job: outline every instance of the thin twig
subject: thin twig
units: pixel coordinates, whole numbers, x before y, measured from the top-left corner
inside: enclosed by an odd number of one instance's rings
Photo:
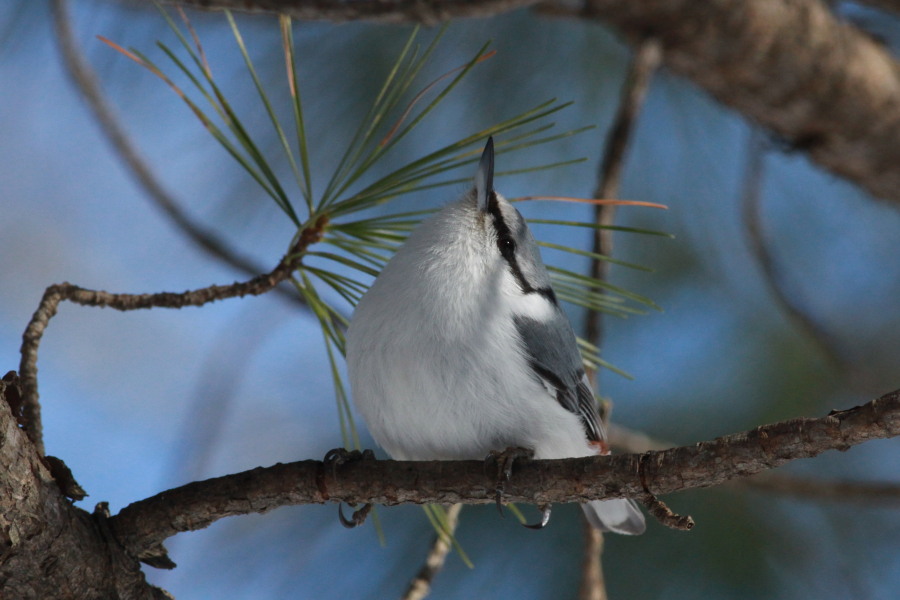
[[[621,91],[620,103],[604,149],[602,161],[598,171],[598,184],[593,197],[600,199],[612,199],[617,197],[627,148],[653,73],[661,61],[661,50],[658,42],[650,38],[641,43],[636,49]],[[585,539],[582,578],[579,594],[580,600],[606,600],[607,594],[602,566],[603,534],[584,521]],[[585,339],[600,348],[603,334],[602,315],[599,311],[588,311],[585,327]],[[593,250],[595,254],[612,255],[612,229],[594,229]],[[603,226],[613,226],[616,206],[596,204],[594,210],[594,222]],[[591,277],[604,282],[608,276],[608,262],[594,258],[591,262]],[[587,375],[592,388],[597,388],[597,368],[587,368]],[[597,288],[596,293],[604,293],[603,288]]]
[[[650,453],[646,453],[641,456],[639,464],[639,477],[644,491],[644,495],[640,499],[642,503],[651,515],[652,515],[661,523],[670,528],[680,530],[689,530],[696,524],[691,516],[682,516],[675,513],[651,491],[647,480],[646,471],[646,467],[651,457]]]
[[[848,366],[841,354],[837,340],[812,316],[812,312],[796,295],[788,292],[785,277],[770,249],[763,228],[760,208],[764,175],[765,157],[765,139],[762,133],[753,128],[748,142],[747,163],[744,179],[742,197],[742,215],[745,229],[752,254],[762,270],[765,282],[777,303],[793,323],[811,339],[821,351],[831,367],[844,373],[848,372]]]
[[[174,196],[167,191],[126,132],[124,127],[101,89],[99,79],[77,44],[71,24],[67,0],[52,0],[52,15],[62,60],[72,80],[87,102],[101,131],[153,204],[190,240],[208,254],[247,275],[255,275],[264,271],[264,267],[239,254],[222,238],[186,213]],[[303,307],[308,308],[303,298],[287,289],[277,288],[276,293]]]
[[[640,498],[642,504],[647,508],[648,512],[656,518],[661,523],[667,527],[678,530],[687,531],[694,527],[695,522],[691,516],[687,515],[679,515],[675,513],[662,501],[654,494],[647,492],[644,496]]]
[[[463,505],[458,502],[447,509],[446,530],[436,534],[435,538],[427,555],[425,562],[411,582],[401,600],[421,600],[429,595],[431,590],[432,582],[437,574],[441,571],[452,546],[451,538],[454,534],[459,520],[459,515]]]
[[[900,389],[863,405],[819,418],[801,418],[772,424],[706,442],[642,454],[630,454],[522,462],[514,479],[504,489],[506,501],[538,504],[587,501],[626,497],[642,499],[649,489],[657,496],[688,489],[720,485],[729,480],[757,474],[799,458],[811,458],[829,450],[844,450],[866,441],[900,436]],[[319,461],[309,460],[253,470],[185,485],[132,504],[111,519],[111,527],[124,547],[137,557],[178,532],[201,529],[223,517],[268,511],[283,505],[333,502],[395,504],[408,503],[453,504],[457,503],[482,504],[495,502],[496,479],[485,471],[483,461],[352,461],[333,470]]]
[[[23,392],[22,397],[24,417],[28,434],[40,454],[44,454],[38,389],[37,370],[38,347],[44,332],[50,320],[56,313],[61,302],[65,300],[86,306],[106,307],[124,311],[154,308],[180,308],[188,306],[199,306],[219,300],[250,295],[259,295],[270,291],[283,281],[287,280],[298,266],[307,247],[321,240],[328,221],[323,215],[311,226],[301,232],[296,243],[272,271],[257,276],[245,282],[237,282],[230,285],[214,285],[204,288],[177,293],[166,292],[146,294],[127,294],[85,289],[69,283],[56,284],[47,288],[38,307],[27,326],[23,335],[19,373]]]

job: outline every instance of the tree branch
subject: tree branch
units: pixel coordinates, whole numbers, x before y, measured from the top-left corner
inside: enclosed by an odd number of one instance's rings
[[[594,192],[594,197],[600,199],[612,199],[617,197],[627,149],[653,75],[658,67],[662,57],[659,45],[655,40],[647,39],[637,46],[621,91],[620,103],[606,143],[600,168],[597,187]],[[585,339],[600,348],[603,327],[601,311],[588,311],[585,328]],[[594,230],[592,252],[612,257],[613,245],[613,230],[607,228]],[[616,205],[596,205],[594,211],[594,223],[607,227],[613,225],[616,212]],[[609,262],[594,258],[591,262],[591,277],[604,281],[608,279]],[[592,385],[596,386],[596,369],[586,370]],[[603,289],[597,288],[601,294]]]
[[[802,499],[811,499],[817,502],[828,501],[861,504],[886,507],[900,507],[900,483],[887,482],[847,481],[823,481],[772,472],[765,472],[751,478],[734,481],[741,487],[756,491],[770,492]]]
[[[735,109],[783,137],[831,172],[848,178],[876,196],[900,204],[900,67],[885,49],[859,30],[837,19],[820,0],[734,0],[698,3],[691,0],[662,0],[635,2],[616,0],[588,0],[581,15],[610,23],[634,43],[651,34],[662,42],[665,65],[704,88],[722,103]]]
[[[876,196],[900,205],[900,68],[884,47],[851,25],[839,21],[820,0],[720,0],[712,3],[693,0],[587,0],[575,10],[566,0],[550,0],[539,5],[542,12],[602,21],[612,26],[634,45],[648,37],[659,39],[667,67],[693,81],[719,100],[792,143],[824,168],[855,183]],[[287,13],[301,19],[404,21],[431,22],[463,17],[484,17],[535,4],[534,0],[306,0],[169,0],[176,4],[206,8]]]
[[[819,418],[802,418],[781,422],[689,446],[645,453],[517,463],[517,471],[505,489],[505,501],[526,503],[581,502],[598,499],[622,497],[643,498],[647,493],[666,494],[687,489],[714,486],[734,478],[752,475],[800,458],[810,458],[829,450],[844,450],[869,440],[900,436],[900,389],[863,405]],[[355,461],[342,465],[334,472],[320,461],[309,460],[263,468],[188,484],[131,504],[110,520],[110,525],[118,540],[134,555],[140,557],[178,532],[202,529],[222,517],[253,513],[263,513],[283,505],[335,502],[372,503],[395,505],[403,503],[474,504],[493,503],[496,482],[480,461]]]
[[[761,200],[765,161],[765,142],[759,132],[752,131],[748,142],[747,157],[741,202],[741,216],[752,255],[762,272],[764,282],[780,308],[787,316],[819,349],[831,368],[843,373],[849,373],[849,364],[844,359],[839,343],[813,315],[810,307],[805,305],[799,297],[788,292],[785,276],[770,248],[767,237],[763,229],[763,220],[761,214]]]
[[[651,38],[641,43],[635,50],[626,79],[622,87],[619,106],[606,142],[600,167],[597,187],[594,193],[594,198],[609,199],[617,197],[627,148],[652,77],[661,59],[659,45]],[[579,600],[604,600],[608,597],[602,565],[603,533],[586,521],[582,524],[585,531],[584,554],[581,585],[579,592]],[[594,223],[608,228],[594,230],[593,249],[594,254],[612,255],[613,247],[612,230],[607,227],[613,225],[615,216],[615,205],[596,205],[594,212]],[[588,310],[584,338],[600,349],[603,335],[603,314],[597,310]],[[595,257],[591,260],[590,275],[598,280],[607,281],[609,262]],[[597,368],[585,368],[592,388],[597,389]],[[600,405],[604,421],[608,418],[607,406]],[[597,288],[595,292],[604,293],[603,288]]]
[[[90,514],[72,505],[63,495],[48,466],[18,424],[15,412],[9,404],[19,392],[10,378],[5,378],[0,383],[0,460],[4,472],[0,480],[0,588],[3,598],[126,598],[136,600],[151,600],[172,599],[165,592],[146,583],[141,567],[134,554],[125,552],[110,533],[104,514]]]
[[[432,25],[453,19],[487,17],[536,4],[541,0],[353,0],[349,2],[341,0],[162,0],[168,4],[215,10],[229,10],[237,12],[262,12],[284,14],[300,20],[327,20],[335,22],[362,20],[389,23],[406,23],[413,22]]]
[[[729,485],[748,489],[792,496],[818,502],[825,500],[889,506],[900,506],[900,482],[870,481],[834,481],[813,479],[767,471],[751,477],[733,480]],[[640,453],[671,448],[674,444],[652,438],[643,433],[613,424],[610,427],[610,444],[613,448],[630,453]]]
[[[271,272],[262,274],[244,282],[236,282],[230,285],[216,285],[180,293],[165,292],[145,294],[119,294],[82,288],[69,283],[56,284],[47,288],[38,307],[23,334],[19,375],[23,392],[22,401],[25,429],[40,455],[44,455],[38,387],[37,370],[38,349],[45,330],[63,300],[86,306],[107,307],[123,311],[153,308],[181,308],[189,306],[199,306],[219,300],[266,293],[288,278],[299,265],[303,254],[308,246],[321,240],[329,219],[323,215],[316,222],[300,232],[295,244]]]
[[[152,202],[170,221],[170,222],[206,253],[248,275],[256,275],[264,269],[233,250],[225,240],[184,211],[175,197],[166,190],[138,149],[132,142],[119,118],[102,91],[99,79],[77,44],[71,24],[67,0],[53,0],[51,4],[54,27],[62,61],[71,79],[85,99],[101,131],[124,164]],[[277,293],[299,305],[309,309],[301,297],[284,288],[275,288]]]
[[[401,600],[422,600],[427,597],[431,590],[433,580],[443,568],[447,557],[452,547],[451,537],[454,533],[457,527],[462,504],[454,504],[447,509],[446,513],[447,517],[446,530],[437,533],[426,557],[425,562],[410,583]]]
[[[603,552],[605,545],[603,532],[595,528],[589,523],[583,523],[582,527],[584,535],[581,580],[578,595],[578,600],[607,600],[608,596],[602,561]]]

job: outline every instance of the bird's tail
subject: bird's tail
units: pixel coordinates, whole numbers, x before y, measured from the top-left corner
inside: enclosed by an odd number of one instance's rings
[[[644,517],[637,505],[630,499],[615,499],[589,502],[581,506],[584,511],[588,520],[592,526],[602,531],[608,531],[620,534],[631,535],[638,535],[644,533],[646,526]]]

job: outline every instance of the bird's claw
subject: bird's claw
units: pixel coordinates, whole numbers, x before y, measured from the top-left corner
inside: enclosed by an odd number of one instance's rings
[[[337,478],[337,468],[342,465],[352,462],[362,460],[374,460],[375,458],[373,451],[368,449],[362,451],[358,450],[348,450],[344,448],[336,448],[326,453],[323,462],[326,467],[330,466],[333,478]],[[373,505],[367,502],[363,507],[353,512],[349,519],[343,514],[342,504],[339,504],[339,519],[342,525],[347,528],[354,528],[364,523]],[[350,504],[351,507],[355,507],[355,504]]]
[[[534,450],[521,447],[509,447],[502,451],[491,451],[485,459],[485,465],[497,464],[497,481],[495,491],[495,497],[497,509],[501,516],[505,516],[503,510],[502,501],[502,497],[505,490],[505,485],[511,478],[514,463],[518,460],[531,460],[534,456]]]
[[[350,529],[355,528],[364,523],[373,506],[371,503],[365,503],[362,508],[354,511],[349,519],[344,514],[342,508],[342,504],[339,504],[339,520],[344,527]],[[355,507],[355,504],[350,504],[351,507]]]
[[[543,529],[549,523],[551,514],[552,506],[551,504],[546,504],[539,506],[542,512],[540,521],[536,523],[532,524],[524,524],[524,527],[531,529],[538,530]]]
[[[358,450],[348,450],[342,447],[329,450],[323,459],[324,464],[331,467],[333,476],[336,477],[338,467],[344,464],[360,460],[374,460],[375,458],[373,451],[368,449],[362,451]]]

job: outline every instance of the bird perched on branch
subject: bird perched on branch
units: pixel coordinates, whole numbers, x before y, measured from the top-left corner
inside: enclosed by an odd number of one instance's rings
[[[471,190],[420,225],[388,263],[356,307],[347,336],[347,359],[354,400],[376,442],[397,460],[454,460],[479,459],[505,449],[522,449],[537,459],[558,459],[608,453],[605,430],[576,343],[574,332],[558,303],[535,240],[519,211],[493,188],[494,142],[488,139]],[[587,502],[582,506],[591,524],[601,530],[640,535],[646,529],[643,515],[630,499]],[[550,517],[546,507],[542,524]]]

